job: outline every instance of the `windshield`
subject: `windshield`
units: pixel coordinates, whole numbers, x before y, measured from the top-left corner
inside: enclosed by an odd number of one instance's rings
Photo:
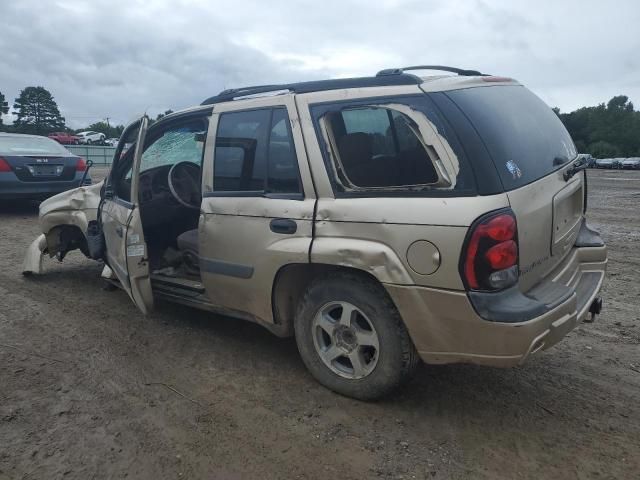
[[[44,155],[67,156],[71,156],[71,152],[55,141],[45,137],[15,136],[0,136],[0,154],[11,155]]]
[[[446,93],[467,116],[481,137],[489,152],[498,171],[505,190],[511,190],[532,182],[549,174],[577,156],[577,151],[569,134],[556,114],[539,98],[523,86],[491,86],[493,87],[472,88],[450,91]]]

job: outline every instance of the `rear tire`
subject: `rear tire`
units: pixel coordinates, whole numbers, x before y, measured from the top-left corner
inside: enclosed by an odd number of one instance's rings
[[[415,372],[419,359],[414,346],[395,306],[382,286],[365,276],[353,273],[333,273],[314,280],[298,306],[294,327],[297,345],[303,361],[313,376],[324,386],[343,395],[363,400],[373,400],[388,394],[410,379]]]

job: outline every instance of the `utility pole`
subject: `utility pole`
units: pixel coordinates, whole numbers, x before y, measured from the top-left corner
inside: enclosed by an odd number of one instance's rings
[[[106,117],[105,120],[107,124],[108,128],[110,128],[110,124],[109,123],[110,117]]]

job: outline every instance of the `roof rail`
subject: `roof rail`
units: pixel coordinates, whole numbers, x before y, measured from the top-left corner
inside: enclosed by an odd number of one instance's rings
[[[237,88],[233,89],[227,89],[219,93],[217,97],[232,99],[236,98],[241,97],[285,90],[290,90],[287,88],[283,88],[282,89],[283,85],[261,85],[257,86],[254,86]]]
[[[399,75],[408,70],[435,70],[455,73],[461,76],[485,76],[487,75],[478,71],[438,65],[422,65],[418,66],[412,66],[400,68],[392,68],[379,71],[376,75],[376,77],[380,77],[392,75]]]
[[[402,74],[401,72],[395,75],[353,78],[346,78],[283,84],[264,85],[245,87],[234,89],[227,89],[212,97],[205,100],[202,105],[212,104],[260,95],[261,94],[277,94],[281,92],[298,93],[305,93],[329,90],[383,86],[406,85],[416,85],[422,83],[422,79],[411,74]]]

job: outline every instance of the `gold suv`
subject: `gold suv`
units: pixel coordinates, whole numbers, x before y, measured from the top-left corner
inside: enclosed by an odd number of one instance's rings
[[[23,271],[40,274],[43,253],[61,258],[76,247],[93,259],[104,261],[103,277],[126,291],[137,306],[146,314],[160,298],[262,324],[278,336],[295,336],[302,359],[316,380],[336,392],[366,400],[384,395],[408,379],[421,359],[428,363],[464,362],[504,367],[522,364],[531,354],[550,347],[585,318],[600,313],[600,291],[608,256],[602,238],[585,223],[587,189],[585,168],[570,137],[555,113],[530,91],[512,79],[447,67],[422,66],[380,71],[376,76],[224,90],[199,106],[169,115],[150,126],[146,116],[125,129],[105,183],[64,193],[43,202],[39,213],[43,234],[29,247]],[[420,77],[408,71],[439,69],[455,75]]]

